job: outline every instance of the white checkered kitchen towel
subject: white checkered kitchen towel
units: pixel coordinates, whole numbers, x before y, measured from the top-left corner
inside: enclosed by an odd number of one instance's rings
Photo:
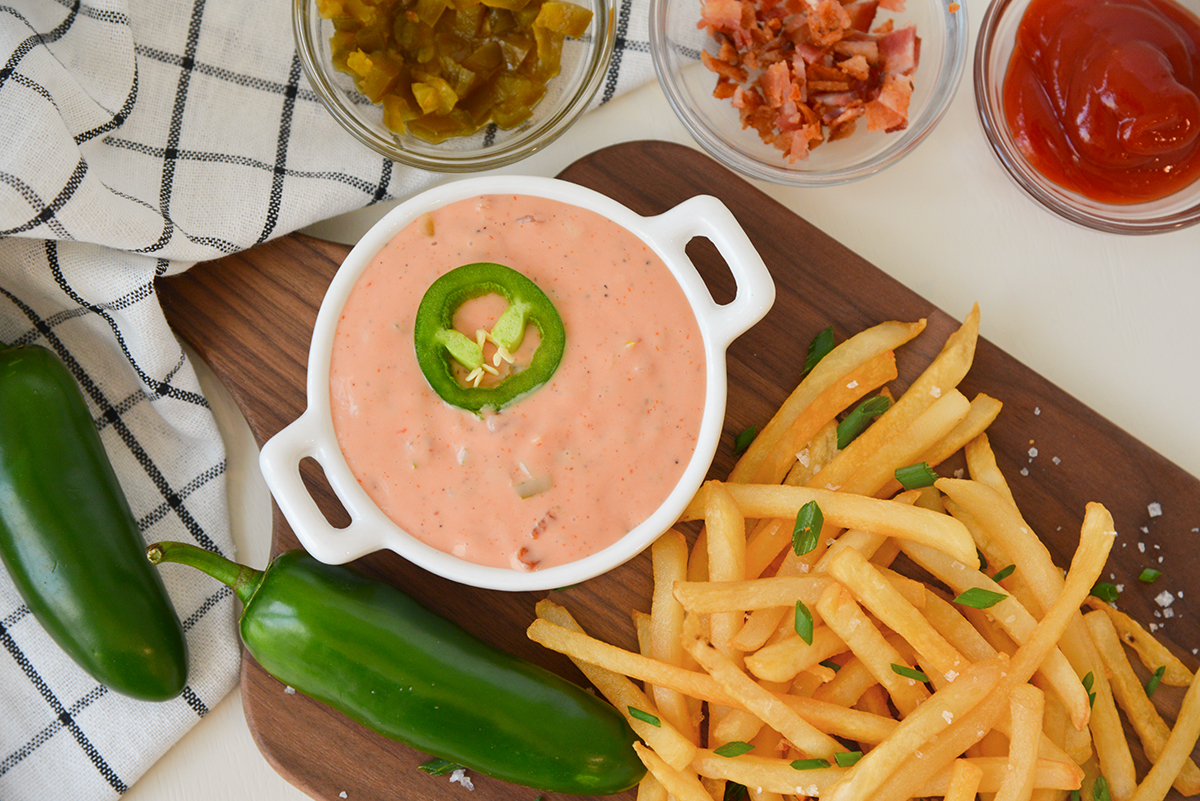
[[[408,195],[436,177],[388,162],[345,135],[321,107],[302,74],[292,41],[289,0],[0,0],[0,343],[41,343],[60,355],[82,385],[105,444],[147,540],[180,539],[233,555],[226,510],[224,451],[210,411],[185,356],[168,329],[156,298],[153,279],[250,246],[338,213]],[[48,640],[0,567],[0,801],[116,798],[235,684],[237,670],[236,603],[231,593],[200,574],[180,569],[166,574],[173,600],[186,628],[191,652],[191,679],[179,700],[158,704],[133,701],[103,688],[77,668]],[[596,104],[650,79],[644,0],[618,0],[618,51]]]

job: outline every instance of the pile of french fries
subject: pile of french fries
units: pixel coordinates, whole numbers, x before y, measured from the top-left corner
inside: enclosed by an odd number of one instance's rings
[[[721,801],[732,787],[755,801],[819,798],[837,801],[924,798],[1151,800],[1164,798],[1173,786],[1185,796],[1200,794],[1200,773],[1190,757],[1200,733],[1200,684],[1180,660],[1129,617],[1091,596],[1116,537],[1112,518],[1100,503],[1087,505],[1075,554],[1065,574],[1021,515],[990,448],[985,430],[1001,410],[999,401],[981,394],[969,401],[957,388],[972,363],[980,325],[977,306],[918,378],[855,439],[838,447],[838,420],[870,393],[885,394],[897,374],[894,351],[921,333],[926,323],[885,322],[846,340],[821,358],[743,454],[726,482],[706,482],[682,518],[704,523],[693,546],[674,529],[652,547],[654,588],[649,613],[633,612],[640,653],[589,636],[565,608],[547,599],[538,604],[529,638],[568,657],[628,719],[641,741],[635,747],[649,770],[637,794],[640,800]],[[1125,648],[1164,684],[1188,688],[1173,725],[1160,717]],[[935,466],[962,450],[966,461],[964,477],[940,477],[931,485],[907,490],[895,479],[897,469],[922,463]],[[1139,781],[1120,713],[1128,719],[1152,767]],[[917,581],[890,567],[902,553]]]

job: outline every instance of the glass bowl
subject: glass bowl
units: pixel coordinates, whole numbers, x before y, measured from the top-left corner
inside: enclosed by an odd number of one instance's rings
[[[907,128],[891,133],[867,130],[861,119],[855,133],[839,140],[825,142],[811,151],[809,158],[789,163],[784,153],[762,142],[755,130],[742,127],[738,112],[729,100],[713,97],[716,75],[699,62],[702,49],[714,55],[718,45],[705,29],[698,28],[702,0],[650,0],[650,49],[658,79],[673,109],[696,142],[718,162],[748,177],[786,185],[801,186],[835,185],[861,179],[892,165],[920,144],[936,126],[952,100],[965,67],[969,34],[965,3],[944,0],[907,0],[905,11],[897,14],[880,10],[875,24],[894,17],[897,27],[913,22],[921,40],[919,65],[915,73]]]
[[[463,173],[480,171],[514,163],[535,153],[562,135],[586,108],[604,79],[615,43],[613,0],[572,0],[594,12],[587,34],[578,39],[567,38],[563,46],[560,74],[548,83],[546,95],[534,106],[532,117],[509,131],[490,124],[475,135],[450,138],[434,144],[408,134],[397,134],[384,126],[382,106],[373,104],[356,90],[352,77],[333,68],[330,51],[333,24],[319,15],[316,0],[293,0],[293,33],[303,69],[315,93],[334,118],[355,138],[389,159],[410,166],[445,173]]]
[[[974,67],[974,89],[978,116],[991,148],[1003,167],[1020,188],[1048,210],[1068,220],[1091,229],[1118,234],[1153,234],[1185,227],[1200,221],[1200,180],[1173,194],[1155,201],[1124,205],[1098,202],[1053,183],[1031,166],[1019,149],[1006,121],[1002,95],[1003,85],[1014,46],[1017,30],[1030,0],[993,0],[982,22],[976,45]],[[1199,0],[1182,0],[1181,4],[1196,14],[1200,4]]]

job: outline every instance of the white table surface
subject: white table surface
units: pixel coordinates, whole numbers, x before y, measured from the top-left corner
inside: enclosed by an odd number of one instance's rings
[[[1194,475],[1200,475],[1200,226],[1169,234],[1147,237],[1105,235],[1064,222],[1031,201],[1011,182],[989,150],[976,118],[969,63],[955,100],[938,128],[912,155],[879,175],[840,187],[797,189],[759,184],[764,191],[940,308],[960,319],[977,300],[982,308],[981,334]],[[247,728],[237,691],[222,701],[125,795],[131,801],[183,801],[243,798],[259,801],[299,801],[308,797],[275,774],[258,752]],[[589,113],[549,149],[502,171],[552,176],[578,158],[607,145],[629,140],[654,139],[693,144],[654,83]],[[257,469],[255,445],[238,411],[211,375],[201,375],[229,447],[231,515],[239,558],[261,568],[266,562],[270,536],[270,502]],[[387,209],[372,208],[309,230],[337,238],[365,227]],[[984,0],[965,0],[975,32],[985,9]],[[462,786],[447,784],[446,798],[465,796]]]

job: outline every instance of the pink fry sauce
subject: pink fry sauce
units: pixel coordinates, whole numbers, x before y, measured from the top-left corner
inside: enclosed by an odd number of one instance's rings
[[[706,372],[702,336],[685,295],[662,260],[640,238],[599,214],[556,201],[518,194],[465,199],[421,216],[403,230],[374,258],[355,284],[338,322],[332,354],[330,385],[334,427],[340,447],[360,485],[387,516],[408,533],[431,546],[476,564],[533,571],[570,562],[612,545],[659,507],[679,480],[695,449],[704,405]],[[505,264],[533,279],[555,304],[566,331],[566,346],[560,368],[544,386],[497,413],[478,416],[445,403],[427,384],[414,356],[413,327],[419,301],[435,278],[461,265],[483,261]],[[454,326],[473,338],[477,328],[489,329],[507,304],[494,296],[463,305]],[[516,361],[527,361],[538,338],[532,325]]]

